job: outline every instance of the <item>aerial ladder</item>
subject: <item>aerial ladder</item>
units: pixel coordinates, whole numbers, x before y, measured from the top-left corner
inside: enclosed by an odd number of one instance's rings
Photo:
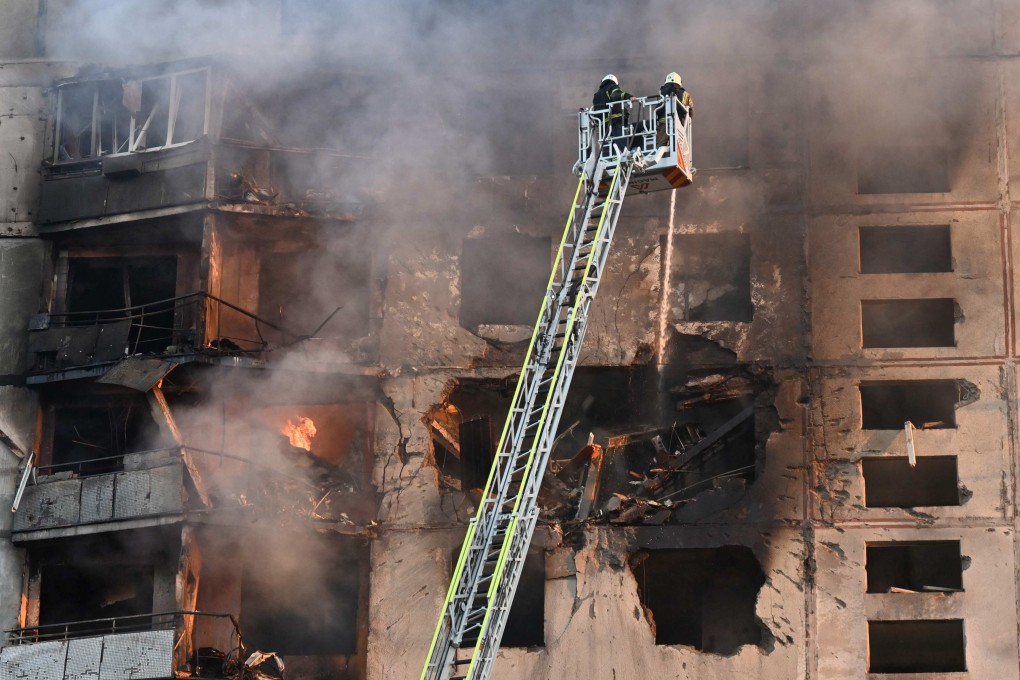
[[[575,169],[579,180],[541,308],[490,473],[455,566],[421,680],[485,680],[489,678],[538,516],[537,499],[586,329],[590,307],[595,298],[626,194],[677,188],[692,182],[690,113],[673,95],[642,98],[631,109],[632,119],[615,138],[609,123],[610,109],[582,109],[579,113],[579,156]]]

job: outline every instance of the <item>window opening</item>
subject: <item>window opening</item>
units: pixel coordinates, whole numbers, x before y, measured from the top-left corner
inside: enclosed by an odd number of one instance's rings
[[[959,541],[929,541],[911,542],[893,542],[867,543],[866,551],[867,593],[885,593],[899,591],[926,592],[954,592],[963,590],[962,576],[963,565]]]
[[[966,671],[964,624],[962,619],[938,620],[868,621],[869,652],[869,673],[941,673]]]
[[[98,635],[106,633],[150,629],[152,624],[151,617],[134,618],[119,622],[101,621],[94,620],[121,617],[136,617],[153,613],[154,571],[153,566],[133,564],[108,564],[99,566],[70,564],[51,564],[40,567],[39,625],[69,624],[68,631],[72,636]]]
[[[905,422],[909,420],[918,429],[956,428],[956,406],[960,399],[960,389],[956,380],[919,380],[914,381],[898,381],[864,382],[859,387],[862,411],[862,428],[866,430],[898,430],[903,428]]]
[[[863,300],[861,305],[863,348],[934,347],[955,347],[955,301],[949,297],[928,299]]]
[[[916,466],[911,467],[907,457],[892,456],[888,457],[866,457],[861,460],[865,491],[865,506],[903,508],[933,506],[960,506],[960,497],[956,456],[923,456],[916,459]]]
[[[858,163],[858,194],[939,193],[949,192],[948,148],[943,145],[875,145],[861,148]]]
[[[173,303],[144,308],[148,305],[170,300],[176,296],[177,272],[177,258],[171,257],[108,258],[69,258],[68,263],[68,277],[66,307],[69,313],[96,312],[68,317],[69,325],[94,325],[98,323],[131,320],[131,329],[128,346],[132,353],[160,352],[173,342],[175,316]]]
[[[95,158],[106,155],[155,149],[193,141],[205,134],[208,69],[203,69],[137,80],[78,83],[61,86],[58,96],[58,112],[55,127],[53,157],[57,163]]]
[[[860,270],[862,274],[953,272],[950,225],[934,225],[929,226],[863,226],[859,227]]]
[[[122,456],[127,453],[159,448],[165,443],[146,403],[142,400],[100,406],[57,406],[52,409],[52,439],[51,460],[54,472],[68,470],[83,476],[108,473],[122,468]]]

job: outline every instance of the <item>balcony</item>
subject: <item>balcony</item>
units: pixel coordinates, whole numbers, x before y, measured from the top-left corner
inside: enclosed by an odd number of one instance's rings
[[[194,676],[227,678],[226,668],[237,668],[247,657],[236,621],[230,614],[177,611],[26,627],[7,631],[8,645],[0,650],[0,680],[68,680],[89,676],[109,680],[119,679],[144,680]],[[215,653],[216,649],[228,649],[227,654]]]
[[[126,308],[36,315],[30,325],[29,352],[34,356],[27,383],[34,384],[104,375],[116,364],[129,357],[137,360],[135,369],[124,371],[132,377],[144,380],[147,366],[150,371],[166,370],[173,365],[196,362],[253,367],[263,366],[268,345],[263,333],[275,331],[275,336],[296,341],[299,337],[227,301],[205,293],[197,292],[174,298]],[[141,364],[137,359],[156,358],[156,363]]]
[[[268,514],[277,518],[288,514],[317,524],[330,525],[337,533],[363,534],[375,512],[367,480],[356,478],[339,466],[328,465],[311,453],[286,445],[284,436],[280,436],[279,455],[272,463],[260,463],[238,455],[192,447],[173,447],[36,467],[13,517],[13,541],[22,544],[69,535],[155,526],[197,518],[204,522],[231,525],[251,523],[252,516]],[[196,479],[207,493],[208,504],[203,503],[196,489]],[[255,457],[269,449],[260,449],[251,456]],[[272,446],[265,435],[263,446]],[[193,518],[190,511],[202,511]]]
[[[27,486],[14,520],[13,530],[18,539],[27,538],[29,533],[82,525],[92,525],[117,521],[181,517],[186,509],[184,491],[187,472],[180,447],[39,467],[35,484]]]

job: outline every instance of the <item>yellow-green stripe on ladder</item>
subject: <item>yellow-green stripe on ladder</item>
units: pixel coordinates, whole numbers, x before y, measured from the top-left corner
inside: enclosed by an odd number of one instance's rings
[[[589,307],[596,294],[634,164],[634,160],[614,158],[611,163],[598,158],[580,178],[546,292],[479,507],[469,525],[420,680],[488,679],[537,518],[537,497],[586,328]],[[471,648],[471,659],[457,659],[458,650]],[[455,674],[466,664],[464,675]],[[599,186],[607,186],[604,196]]]

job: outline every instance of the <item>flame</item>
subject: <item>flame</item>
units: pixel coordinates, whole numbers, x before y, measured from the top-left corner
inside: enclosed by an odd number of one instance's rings
[[[305,449],[310,452],[312,440],[315,436],[317,432],[316,426],[310,418],[301,416],[298,419],[296,424],[288,419],[286,425],[280,428],[281,433],[287,436],[292,446]]]

